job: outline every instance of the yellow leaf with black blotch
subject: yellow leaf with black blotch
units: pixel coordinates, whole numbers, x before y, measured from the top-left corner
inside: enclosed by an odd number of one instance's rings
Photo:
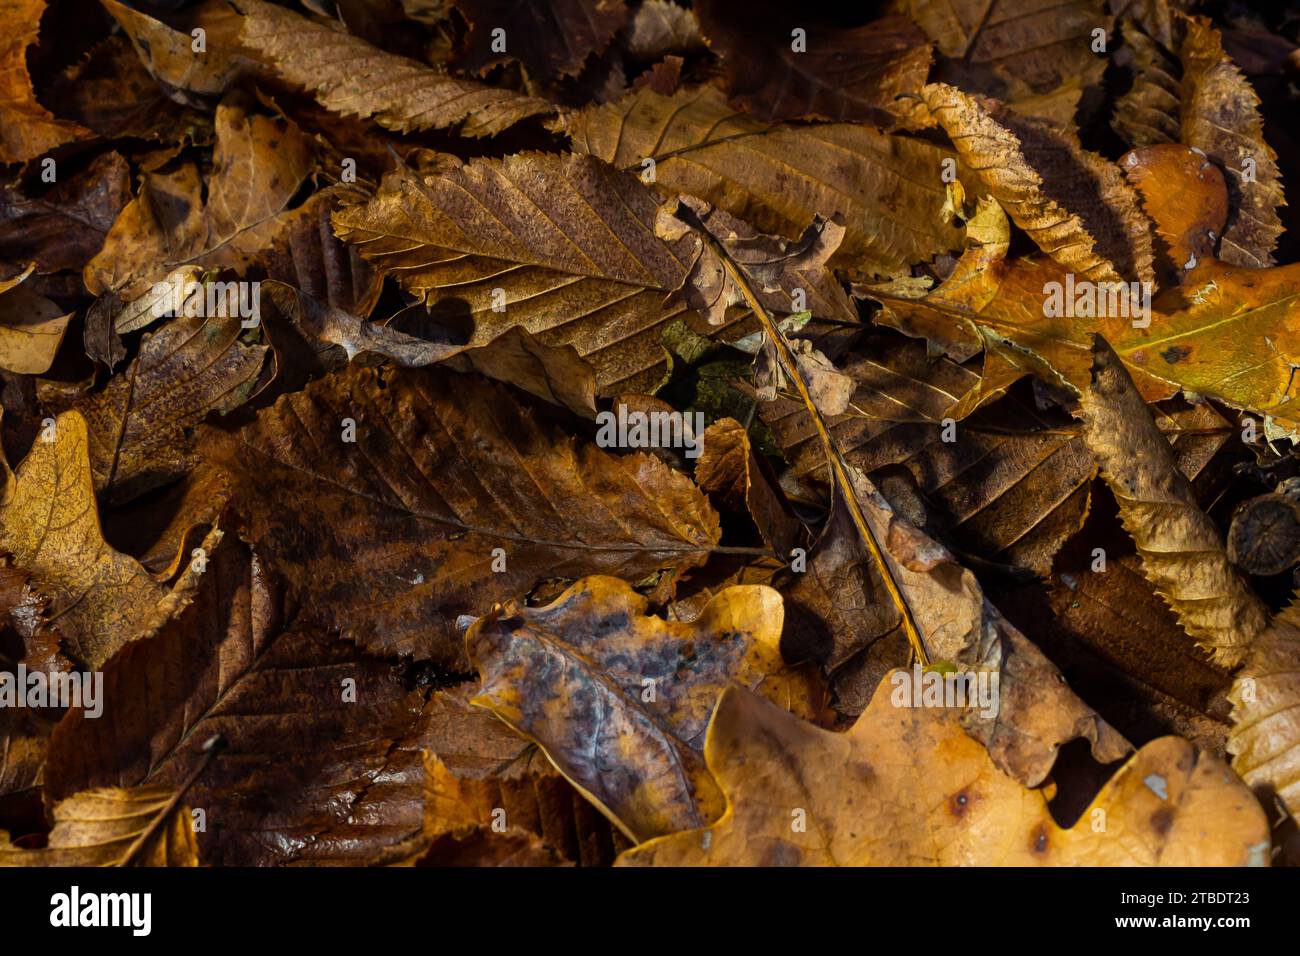
[[[720,690],[732,682],[754,689],[796,712],[811,716],[821,706],[817,687],[804,672],[786,669],[778,649],[783,617],[781,595],[766,586],[732,586],[717,593],[693,622],[666,621],[648,614],[648,602],[623,580],[600,576],[582,579],[545,608],[508,604],[473,622],[466,635],[467,653],[482,678],[482,690],[471,702],[489,708],[513,728],[536,741],[555,765],[632,839],[641,840],[715,820],[722,807],[719,793],[700,756],[705,728]]]

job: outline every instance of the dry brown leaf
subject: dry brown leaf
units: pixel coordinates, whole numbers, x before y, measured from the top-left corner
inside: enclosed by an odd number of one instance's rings
[[[28,47],[36,43],[42,18],[46,11],[46,0],[0,0],[0,135],[0,164],[24,163],[62,145],[89,136],[90,132],[75,123],[57,118],[38,102],[28,73],[26,56]]]
[[[820,730],[739,689],[727,689],[709,726],[705,757],[728,797],[727,814],[709,828],[670,835],[635,848],[620,856],[620,865],[792,865],[1211,866],[1267,865],[1270,845],[1268,822],[1256,800],[1225,764],[1176,737],[1161,738],[1143,747],[1111,778],[1073,828],[1061,828],[1054,820],[1042,791],[1028,791],[996,768],[982,747],[964,734],[953,708],[894,705],[898,694],[887,677],[876,691],[870,707],[847,734]]]
[[[930,84],[922,91],[926,106],[949,135],[963,161],[977,173],[979,184],[998,200],[1010,216],[1049,256],[1082,278],[1094,281],[1149,280],[1153,279],[1151,225],[1142,212],[1137,193],[1126,182],[1119,166],[1082,148],[1075,135],[1029,117],[1019,117],[992,101],[981,101],[947,84]]]
[[[217,108],[214,164],[205,184],[197,165],[184,161],[145,175],[139,195],[124,209],[107,236],[102,251],[85,267],[84,280],[90,292],[100,295],[111,291],[127,299],[138,298],[178,266],[197,265],[210,269],[228,268],[242,273],[265,256],[268,247],[285,229],[289,205],[314,168],[313,148],[306,135],[288,122],[248,112],[236,99],[228,99]]]
[[[1109,33],[1111,21],[1103,0],[947,0],[941,4],[922,0],[893,0],[889,8],[907,14],[935,41],[941,53],[1006,79],[1016,78],[1040,94],[1094,67],[1100,56],[1093,52],[1094,32],[1098,27]]]
[[[431,716],[425,739],[424,837],[429,838],[463,834],[469,831],[499,833],[502,826],[530,834],[541,841],[558,859],[584,866],[608,865],[626,842],[619,831],[561,775],[535,744],[513,731],[490,711],[468,704],[476,689],[474,682],[435,694],[425,711]]]
[[[500,88],[452,77],[406,57],[392,55],[358,37],[311,20],[280,6],[255,0],[238,0],[236,6],[243,14],[241,41],[265,59],[287,82],[308,89],[325,108],[344,115],[368,118],[386,128],[400,132],[457,127],[462,136],[491,136],[528,117],[551,111],[548,102]]]
[[[172,320],[144,338],[136,359],[104,388],[73,406],[84,416],[89,430],[89,451],[96,492],[108,502],[121,503],[178,477],[193,467],[194,461],[187,432],[210,413],[226,413],[247,400],[261,380],[267,347],[242,343],[240,318],[184,316]]]
[[[1276,209],[1285,204],[1276,154],[1264,139],[1259,96],[1222,48],[1220,34],[1201,18],[1184,18],[1186,35],[1179,53],[1183,63],[1181,141],[1185,145],[1200,149],[1221,167],[1227,177],[1232,210],[1217,253],[1222,261],[1238,266],[1258,268],[1273,266],[1272,252],[1283,229]]]
[[[1266,630],[1256,638],[1255,645],[1235,681],[1230,694],[1233,725],[1228,738],[1227,749],[1232,755],[1232,766],[1268,806],[1274,797],[1279,798],[1293,817],[1300,813],[1300,713],[1297,706],[1300,699],[1300,609],[1293,603],[1281,611]]]
[[[465,636],[469,657],[482,678],[482,689],[472,702],[490,709],[512,727],[536,741],[565,776],[635,841],[709,823],[722,812],[720,796],[700,757],[705,727],[720,691],[732,681],[757,690],[798,713],[810,715],[818,710],[817,688],[798,672],[787,672],[778,648],[783,617],[780,594],[764,586],[728,588],[715,596],[693,622],[667,621],[647,614],[648,602],[621,579],[591,576],[573,585],[550,605],[533,608],[511,603],[473,622]]]
[[[289,625],[280,590],[262,562],[231,536],[209,558],[209,567],[192,605],[153,638],[132,644],[104,667],[104,713],[92,719],[80,707],[70,710],[54,731],[46,782],[54,799],[89,787],[154,785],[171,787],[199,773],[189,800],[207,811],[209,827],[197,837],[209,865],[360,864],[401,856],[420,836],[423,786],[422,751],[431,717],[429,687],[409,687],[403,666],[371,657],[334,635]],[[204,772],[202,744],[219,733],[226,747]],[[150,720],[139,720],[141,701],[149,701]]]
[[[877,541],[882,542],[885,570],[903,595],[910,617],[930,660],[972,671],[999,675],[993,688],[998,700],[966,707],[961,720],[970,735],[984,743],[995,765],[1027,786],[1037,786],[1048,776],[1061,745],[1078,738],[1088,740],[1099,763],[1120,759],[1130,748],[1126,740],[1071,691],[1058,670],[1041,651],[988,602],[977,579],[942,546],[902,518],[862,475],[849,471],[861,510]],[[907,659],[900,615],[892,606],[878,563],[870,560],[837,495],[826,529],[809,555],[807,572],[789,573],[779,586],[787,588],[791,603],[816,616],[825,631],[818,637],[787,635],[787,657],[808,652],[830,670],[846,669],[835,685],[840,698],[836,708],[851,713],[861,710],[881,672]]]
[[[426,369],[383,371],[350,367],[284,397],[233,435],[203,428],[203,454],[231,473],[252,533],[275,569],[291,583],[311,616],[376,652],[412,655],[462,669],[465,651],[453,624],[460,613],[485,614],[494,603],[528,592],[542,578],[617,572],[634,580],[657,569],[687,567],[702,562],[718,541],[718,517],[689,479],[644,453],[619,457],[573,440],[521,408],[506,390],[475,377]],[[278,505],[286,496],[301,503],[292,512]]]
[[[137,561],[111,548],[102,537],[96,506],[85,419],[74,411],[64,413],[35,445],[18,468],[11,493],[0,504],[0,550],[12,556],[14,564],[31,574],[33,587],[51,600],[50,619],[56,620],[71,653],[84,665],[97,670],[122,646],[153,634],[189,602],[203,571],[193,562],[170,588],[154,580]],[[203,541],[209,553],[222,534],[214,529]]]
[[[760,302],[773,313],[810,312],[819,317],[848,325],[857,324],[857,312],[827,264],[844,238],[843,224],[816,216],[796,242],[761,234],[735,217],[691,196],[660,205],[655,222],[656,236],[675,244],[696,227],[706,230],[751,279]],[[727,272],[711,245],[691,235],[696,252],[681,289],[687,303],[714,325],[724,324],[729,308],[746,305],[743,293]]]
[[[1178,142],[1198,150],[1215,162],[1227,176],[1231,210],[1226,228],[1214,234],[1220,260],[1237,266],[1261,268],[1273,265],[1272,252],[1283,229],[1277,208],[1285,204],[1276,154],[1264,138],[1259,96],[1222,47],[1222,35],[1203,18],[1180,16],[1170,23],[1165,43],[1172,54],[1130,22],[1125,29],[1126,40],[1134,47],[1136,75],[1133,88],[1117,102],[1113,124],[1133,147]]]
[[[238,19],[224,0],[204,0],[166,22],[113,0],[99,0],[131,42],[141,62],[169,96],[177,102],[202,104],[205,98],[219,98],[252,64],[241,52],[238,42]],[[194,30],[203,30],[203,49],[197,51]]]
[[[24,262],[34,262],[41,273],[57,272],[64,269],[79,270],[98,252],[111,225],[130,198],[130,168],[119,152],[108,152],[96,158],[80,173],[58,183],[43,195],[31,198],[13,186],[0,186],[0,258]]]
[[[669,53],[682,53],[698,50],[705,46],[695,12],[668,0],[645,0],[633,13],[622,42],[630,54],[643,60],[655,60]]]
[[[763,538],[779,557],[786,559],[799,539],[800,525],[770,470],[753,451],[747,430],[733,418],[723,418],[708,426],[704,434],[703,447],[696,465],[695,478],[701,489],[733,511],[750,515]]]
[[[189,808],[181,802],[184,793],[164,787],[144,787],[128,789],[103,788],[84,791],[60,801],[53,808],[54,825],[45,848],[23,849],[12,845],[6,832],[0,829],[0,867],[13,866],[199,866],[199,855]]]
[[[1177,616],[1185,631],[1220,664],[1230,668],[1240,663],[1254,638],[1267,626],[1268,610],[1228,560],[1221,532],[1199,506],[1189,481],[1178,469],[1174,455],[1115,352],[1099,337],[1093,347],[1093,382],[1081,400],[1085,442],[1097,457],[1102,473],[1118,502],[1124,526],[1136,542],[1144,573]]]
[[[588,58],[602,52],[619,29],[628,21],[629,11],[621,0],[508,0],[452,0],[470,26],[457,66],[480,75],[495,65],[515,60],[521,62],[531,76],[544,83],[561,76],[575,76]],[[498,48],[497,37],[504,39],[504,47]]]
[[[961,246],[961,230],[940,218],[945,196],[940,164],[953,154],[924,141],[881,133],[868,126],[843,123],[793,127],[767,125],[730,109],[721,91],[706,85],[663,96],[643,87],[616,102],[588,108],[563,119],[563,126],[577,151],[592,155],[623,169],[645,173],[644,160],[654,159],[654,185],[672,197],[681,194],[696,196],[741,219],[763,233],[797,239],[817,216],[841,219],[847,233],[831,265],[863,274],[900,275],[912,264]]]
[[[390,175],[377,195],[366,204],[344,208],[334,215],[335,229],[383,274],[395,274],[403,287],[449,318],[468,312],[475,324],[470,344],[484,345],[511,327],[522,327],[546,345],[571,345],[596,368],[602,395],[648,387],[660,380],[664,354],[659,341],[668,322],[682,317],[707,333],[709,325],[681,305],[664,303],[681,285],[695,256],[695,243],[684,237],[668,243],[655,236],[656,196],[640,182],[588,157],[521,153],[498,160],[473,160],[465,164],[448,157],[422,177],[405,168]]]
[[[898,94],[917,92],[924,85],[931,66],[931,45],[923,32],[906,17],[891,16],[852,28],[818,20],[811,10],[775,0],[756,3],[746,0],[701,0],[694,5],[709,46],[723,61],[731,103],[764,121],[807,119],[872,122],[885,127],[895,123],[894,115],[907,112],[914,101],[899,102]],[[751,18],[762,23],[761,30],[738,29],[739,23]],[[795,49],[795,29],[803,30],[801,48]]]

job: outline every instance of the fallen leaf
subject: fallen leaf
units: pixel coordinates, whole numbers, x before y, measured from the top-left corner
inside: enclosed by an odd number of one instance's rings
[[[621,0],[604,0],[595,4],[579,0],[454,0],[454,5],[470,25],[457,66],[480,75],[495,65],[513,60],[519,60],[531,75],[544,83],[560,75],[576,75],[589,57],[602,51],[628,19],[629,11]]]
[[[57,118],[38,102],[28,72],[26,59],[27,49],[37,42],[42,18],[46,11],[46,0],[4,0],[0,5],[0,23],[4,28],[0,48],[0,164],[22,163],[40,156],[62,145],[88,136],[90,132],[77,124]]]
[[[754,452],[746,429],[734,419],[724,418],[708,426],[704,434],[702,451],[696,465],[695,478],[701,490],[733,511],[750,515],[763,538],[776,554],[784,559],[790,555],[800,533],[800,524],[781,491],[772,472]]]
[[[75,411],[61,414],[54,425],[53,441],[39,440],[18,468],[12,490],[0,504],[0,550],[11,555],[15,564],[30,574],[34,587],[52,601],[48,619],[56,620],[71,653],[90,669],[98,669],[122,646],[151,635],[190,601],[201,573],[193,563],[170,588],[154,580],[137,561],[112,549],[103,539],[95,503],[85,418]],[[209,551],[221,537],[221,532],[213,530],[204,544]]]
[[[1102,333],[1130,371],[1142,396],[1149,401],[1170,397],[1181,388],[1271,417],[1287,433],[1300,427],[1295,398],[1288,397],[1298,350],[1286,330],[1297,303],[1293,290],[1300,265],[1261,270],[1230,266],[1213,259],[1192,257],[1183,266],[1180,285],[1169,287],[1150,302],[1150,321],[1122,295],[1088,310],[1084,286],[1076,289],[1073,300],[1086,303],[1078,311],[1105,314],[1044,315],[1050,295],[1066,296],[1067,273],[1047,260],[1023,259],[987,265],[950,295],[944,285],[920,299],[875,290],[869,294],[887,306],[887,323],[969,355],[973,343],[983,343],[981,328],[1024,362],[1036,365],[1043,375],[1082,391],[1089,381],[1091,335]],[[1222,178],[1208,161],[1183,147],[1170,144],[1147,147],[1129,154],[1121,164],[1132,172],[1146,209],[1162,235],[1178,235],[1183,223],[1199,229],[1208,221],[1200,209],[1224,209]],[[1182,245],[1191,248],[1200,233],[1183,234]],[[1270,348],[1262,353],[1257,344],[1267,338]]]
[[[916,93],[925,83],[931,64],[931,46],[923,32],[904,16],[891,16],[849,29],[815,19],[808,10],[774,2],[754,4],[732,0],[702,0],[695,6],[710,47],[722,57],[731,102],[761,120],[810,119],[871,121],[884,127],[894,122],[892,115],[908,108],[898,102],[899,93]],[[762,31],[735,28],[748,17],[763,23]]]
[[[663,567],[681,568],[702,562],[718,539],[718,518],[691,481],[646,454],[617,457],[566,437],[519,407],[504,389],[473,377],[430,370],[382,372],[353,367],[315,382],[302,392],[285,396],[233,435],[204,428],[202,454],[231,473],[252,531],[272,565],[291,582],[312,616],[376,652],[412,655],[455,667],[464,666],[463,648],[453,625],[458,614],[487,612],[494,603],[525,592],[544,577],[580,577],[594,573],[619,573],[634,579]],[[288,493],[302,504],[291,514],[274,503]]]
[[[710,822],[723,810],[717,790],[700,757],[705,727],[719,691],[733,681],[777,699],[799,712],[810,713],[817,707],[811,688],[786,675],[778,647],[782,620],[780,595],[766,587],[731,587],[717,594],[693,622],[669,622],[647,614],[647,601],[616,577],[590,577],[576,583],[552,603],[539,609],[510,604],[474,621],[465,636],[468,654],[483,682],[472,703],[489,708],[510,726],[538,742],[554,765],[632,839],[638,841]]]
[[[978,183],[995,197],[1011,218],[1053,259],[1082,278],[1108,282],[1135,279],[1149,281],[1153,278],[1150,224],[1142,212],[1137,193],[1126,181],[1118,166],[1082,148],[1076,136],[1030,117],[1019,117],[996,104],[980,101],[947,84],[930,84],[922,93],[927,108],[948,134],[963,162],[977,173]]]
[[[129,789],[107,788],[88,790],[59,801],[53,808],[54,825],[45,848],[24,849],[11,845],[8,833],[0,829],[0,867],[13,866],[199,866],[199,856],[189,810],[181,801],[185,792],[161,787],[146,787]]]
[[[194,264],[211,269],[229,268],[243,273],[283,230],[289,205],[313,168],[313,149],[306,136],[290,124],[266,116],[250,113],[234,99],[225,101],[216,110],[216,146],[212,171],[205,181],[196,165],[186,161],[146,175],[138,196],[129,203],[113,225],[99,254],[85,267],[86,288],[98,295],[111,291],[125,298],[136,298],[178,266]]]
[[[708,763],[727,796],[727,813],[711,827],[669,835],[629,850],[619,858],[622,865],[840,865],[1112,866],[1123,865],[1262,865],[1268,861],[1269,824],[1257,802],[1225,765],[1177,737],[1160,738],[1141,749],[1113,776],[1073,827],[1063,828],[1054,821],[1043,793],[1028,791],[996,768],[980,745],[966,737],[952,708],[896,706],[889,676],[873,695],[871,706],[846,735],[822,731],[739,689],[727,689],[711,722],[705,751]],[[1104,830],[1093,827],[1094,810],[1103,813]]]
[[[551,111],[547,101],[447,75],[409,58],[390,54],[347,32],[316,23],[285,8],[256,0],[240,0],[235,4],[244,16],[240,40],[264,58],[286,82],[309,89],[325,108],[344,115],[369,118],[385,128],[401,132],[456,127],[463,136],[491,136],[531,116]]]
[[[721,91],[705,86],[683,89],[668,98],[642,88],[616,102],[588,108],[563,119],[576,151],[593,155],[622,169],[644,172],[646,159],[653,159],[655,187],[675,198],[679,193],[697,197],[745,221],[763,233],[797,239],[816,216],[841,219],[846,229],[845,239],[830,264],[864,274],[899,275],[909,266],[961,245],[961,230],[939,218],[945,196],[940,164],[952,153],[921,140],[881,133],[868,126],[842,123],[796,127],[770,126],[730,109]]]
[[[1093,346],[1093,384],[1082,396],[1083,435],[1119,505],[1121,520],[1137,545],[1143,572],[1175,613],[1186,632],[1219,663],[1230,668],[1240,663],[1253,640],[1267,626],[1268,610],[1229,562],[1221,532],[1201,509],[1186,477],[1178,470],[1175,457],[1114,351],[1100,337]]]
[[[334,217],[335,229],[383,274],[396,274],[403,287],[437,311],[445,307],[449,316],[466,310],[475,322],[470,344],[483,345],[511,327],[523,327],[545,345],[571,345],[596,368],[602,395],[634,389],[640,383],[658,381],[664,356],[658,342],[666,324],[677,317],[693,318],[689,310],[663,301],[681,285],[694,258],[694,245],[685,237],[669,243],[653,234],[657,206],[654,194],[634,178],[586,157],[523,153],[500,160],[446,161],[422,177],[405,168],[390,175],[377,195],[366,204],[342,209]]]
[[[88,426],[90,463],[96,492],[109,502],[122,503],[186,473],[195,462],[186,433],[212,412],[228,412],[243,403],[260,383],[267,347],[242,343],[240,317],[180,316],[146,336],[134,361],[104,389],[75,404]]]

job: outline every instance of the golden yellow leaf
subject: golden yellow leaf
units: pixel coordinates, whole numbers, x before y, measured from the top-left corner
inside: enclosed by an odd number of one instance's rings
[[[923,298],[911,298],[873,288],[867,294],[885,304],[884,322],[967,356],[977,351],[987,332],[1050,380],[1058,380],[1079,391],[1089,385],[1091,335],[1102,333],[1127,367],[1145,400],[1168,398],[1182,388],[1272,417],[1285,432],[1300,429],[1300,402],[1293,393],[1295,365],[1300,365],[1300,343],[1293,332],[1300,309],[1300,264],[1266,269],[1239,268],[1196,253],[1180,264],[1181,282],[1165,289],[1150,302],[1150,316],[1144,316],[1140,296],[1129,301],[1126,286],[1116,295],[1101,286],[1075,286],[1071,295],[1066,270],[1049,260],[1029,258],[989,263],[969,281],[950,291],[945,284]],[[1176,236],[1176,248],[1202,249],[1206,231],[1218,234],[1205,210],[1226,209],[1221,173],[1203,157],[1184,147],[1165,143],[1129,153],[1122,161],[1142,193],[1145,207],[1163,236]],[[1057,314],[1046,314],[1049,294],[1067,306]]]
[[[712,826],[664,836],[627,851],[619,859],[621,865],[1062,866],[1166,865],[1234,866],[1267,864],[1270,844],[1267,819],[1251,793],[1225,764],[1178,737],[1164,737],[1147,744],[1115,774],[1071,828],[1055,823],[1043,791],[1027,790],[995,767],[982,746],[964,734],[954,708],[895,705],[908,672],[895,670],[882,681],[866,711],[847,734],[830,733],[799,720],[738,687],[726,690],[709,727],[705,759],[728,797],[725,815]]]

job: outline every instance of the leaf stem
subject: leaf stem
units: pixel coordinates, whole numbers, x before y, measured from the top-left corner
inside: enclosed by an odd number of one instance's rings
[[[688,208],[679,203],[678,214],[692,224],[697,232],[719,258],[727,274],[736,285],[776,348],[779,361],[789,378],[795,385],[817,431],[836,484],[858,532],[881,571],[881,577],[892,600],[901,616],[902,624],[916,660],[923,665],[929,664],[928,655],[909,606],[894,577],[873,532],[867,522],[848,475],[847,466],[797,367],[797,363],[776,321],[758,299],[747,278],[733,261],[725,249]]]

